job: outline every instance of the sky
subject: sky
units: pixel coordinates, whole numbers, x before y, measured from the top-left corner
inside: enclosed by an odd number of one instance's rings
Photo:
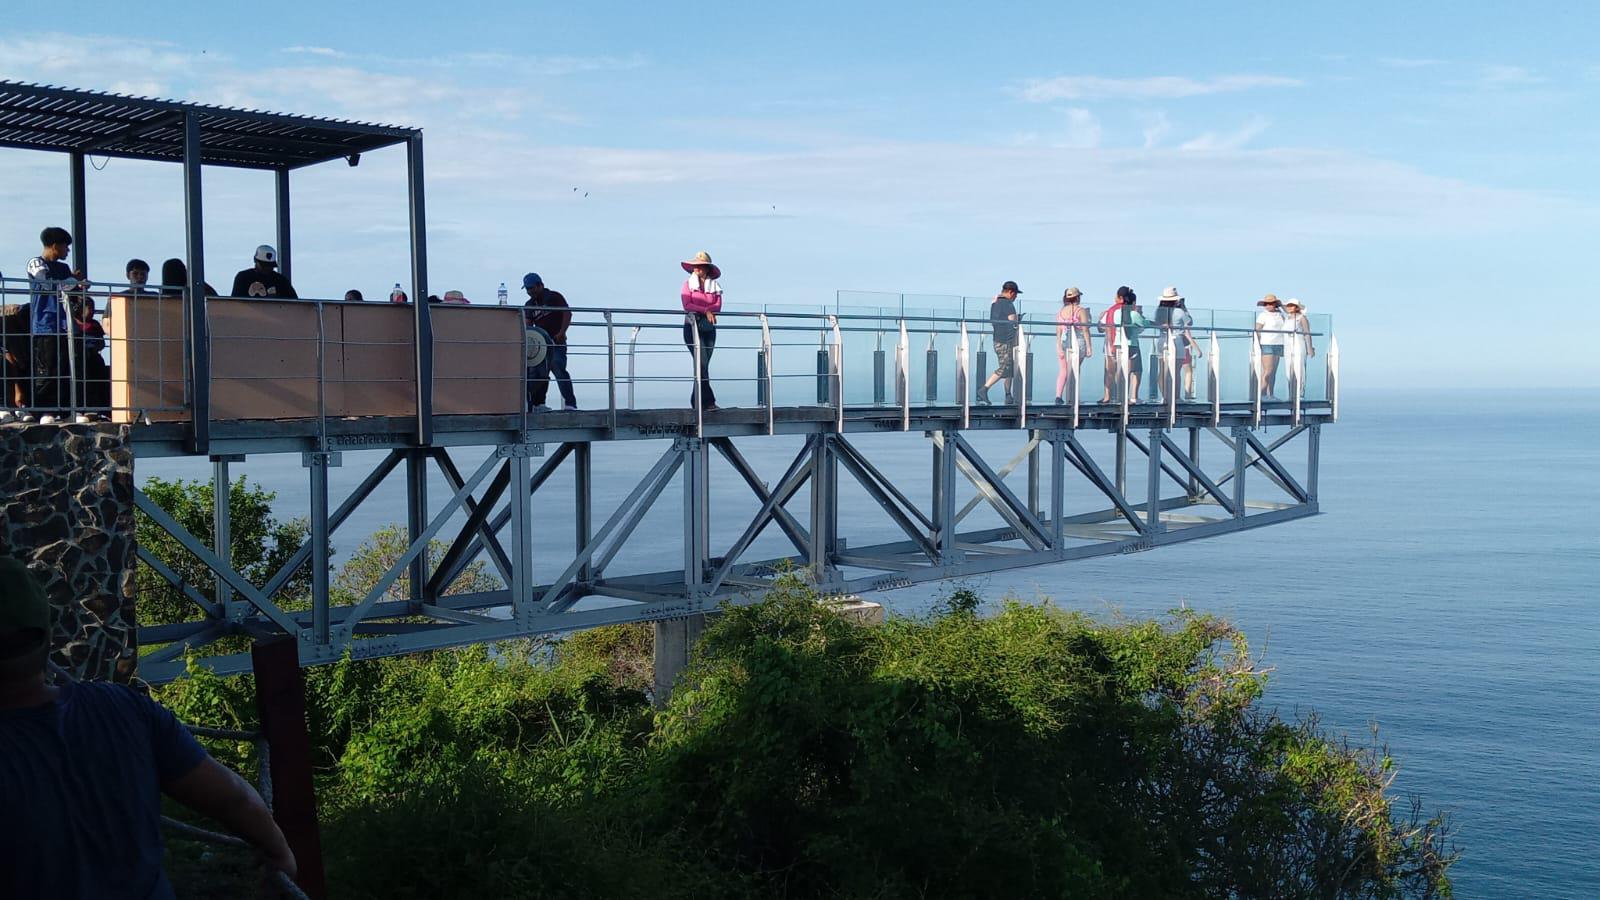
[[[375,15],[361,5],[285,2],[270,5],[75,3],[66,14],[0,32],[0,78],[421,127],[425,131],[430,287],[492,302],[496,286],[534,270],[576,305],[674,307],[682,274],[676,262],[706,249],[723,268],[727,304],[823,304],[841,290],[991,296],[1007,278],[1024,286],[1023,312],[1049,316],[1066,286],[1079,286],[1096,310],[1124,283],[1149,300],[1173,284],[1198,308],[1246,309],[1269,290],[1334,318],[1346,384],[1358,387],[1600,387],[1600,357],[1585,329],[1597,292],[1590,266],[1600,213],[1600,8],[1570,3],[1119,4],[1007,3],[616,4],[474,3],[470,8],[399,0]],[[403,150],[394,148],[294,173],[294,279],[302,296],[340,297],[351,286],[376,299],[408,273]],[[89,175],[90,277],[114,280],[128,257],[182,256],[182,185],[176,165],[97,159]],[[0,149],[0,273],[20,275],[44,224],[70,224],[65,156]],[[207,279],[223,288],[274,230],[271,174],[214,169],[205,176]]]

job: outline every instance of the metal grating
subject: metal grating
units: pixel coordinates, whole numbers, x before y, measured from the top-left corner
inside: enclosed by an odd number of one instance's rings
[[[202,164],[261,169],[290,169],[343,158],[401,142],[420,133],[416,129],[343,120],[273,113],[0,80],[0,146],[147,160],[182,161],[185,115],[192,113],[199,117]]]

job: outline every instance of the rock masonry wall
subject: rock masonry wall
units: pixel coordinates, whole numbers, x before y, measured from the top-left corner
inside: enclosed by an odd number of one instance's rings
[[[134,674],[137,658],[135,626],[135,546],[133,459],[127,426],[100,424],[78,425],[38,425],[0,424],[0,552],[23,558],[45,583],[52,607],[54,661],[80,679],[127,681]]]

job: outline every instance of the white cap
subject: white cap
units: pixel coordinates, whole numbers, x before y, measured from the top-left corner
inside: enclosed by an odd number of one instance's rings
[[[277,251],[270,245],[263,244],[258,246],[255,251],[254,259],[259,262],[263,262],[273,266],[278,265]]]

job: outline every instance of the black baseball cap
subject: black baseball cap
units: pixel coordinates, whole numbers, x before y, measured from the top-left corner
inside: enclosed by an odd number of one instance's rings
[[[1011,291],[1019,294],[1023,293],[1016,283],[1017,282],[1008,280],[1002,286],[1001,292]]]

